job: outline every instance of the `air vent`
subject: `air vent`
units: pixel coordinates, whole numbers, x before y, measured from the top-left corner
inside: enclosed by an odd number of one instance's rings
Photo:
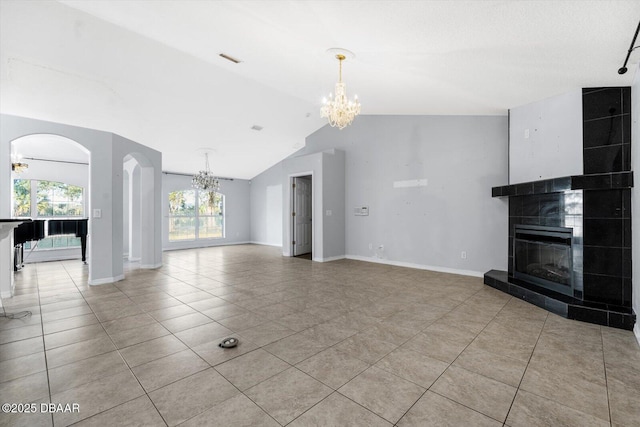
[[[237,64],[241,62],[241,61],[235,58],[230,56],[223,53],[220,53],[219,56],[232,62]]]
[[[257,131],[261,131],[263,128],[263,127],[258,125],[254,125],[250,128],[253,130]]]

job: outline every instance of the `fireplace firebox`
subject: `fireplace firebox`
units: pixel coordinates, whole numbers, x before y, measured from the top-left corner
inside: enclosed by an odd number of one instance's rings
[[[514,277],[569,296],[574,296],[574,284],[572,242],[572,228],[522,225],[516,225],[514,239],[514,258],[513,273]]]

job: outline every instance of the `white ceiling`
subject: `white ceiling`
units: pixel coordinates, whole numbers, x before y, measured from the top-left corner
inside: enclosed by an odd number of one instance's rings
[[[251,178],[303,146],[305,137],[325,124],[319,117],[319,106],[337,80],[337,61],[325,53],[328,48],[341,47],[355,52],[356,58],[344,64],[343,74],[349,95],[359,94],[363,114],[425,115],[502,115],[514,107],[582,87],[631,84],[633,70],[623,76],[617,75],[640,17],[640,1],[311,1],[107,0],[25,1],[0,0],[0,112],[77,125],[114,132],[163,152],[163,170],[190,173],[204,167],[203,148],[211,149],[211,170],[224,177]],[[218,57],[221,52],[243,60],[237,65]],[[636,50],[630,62],[637,63],[640,56]],[[253,124],[265,127],[259,132],[250,129]]]

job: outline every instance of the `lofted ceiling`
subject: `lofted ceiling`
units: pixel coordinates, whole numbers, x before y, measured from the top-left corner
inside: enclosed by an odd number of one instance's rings
[[[640,17],[640,1],[312,1],[108,0],[22,1],[2,0],[0,4],[0,112],[81,126],[113,132],[163,152],[163,170],[190,174],[204,167],[203,151],[209,151],[212,171],[221,176],[249,179],[304,146],[305,137],[326,124],[318,115],[322,97],[333,91],[338,69],[337,61],[325,52],[337,46],[353,51],[357,56],[344,64],[343,75],[349,95],[358,94],[365,115],[506,115],[507,109],[582,87],[631,85],[634,67],[625,75],[618,74]],[[220,52],[242,60],[238,65],[219,57]],[[631,56],[631,64],[640,60],[640,49]],[[264,127],[261,131],[251,130],[253,125]]]

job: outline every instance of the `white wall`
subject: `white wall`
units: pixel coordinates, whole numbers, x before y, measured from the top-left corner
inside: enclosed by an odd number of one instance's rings
[[[632,189],[632,205],[631,209],[632,215],[632,278],[632,306],[637,316],[640,316],[640,190],[639,179],[635,178],[636,184]],[[631,133],[632,137],[631,148],[631,169],[637,173],[640,171],[640,124],[639,120],[640,114],[640,65],[637,65],[634,81],[631,90],[632,107],[631,105],[632,119],[632,126]],[[634,332],[639,343],[640,343],[640,322],[636,320]]]
[[[30,166],[25,171],[19,174],[12,173],[12,179],[46,180],[60,182],[83,187],[87,193],[89,184],[88,179],[88,175],[89,169],[88,164],[84,164],[57,162],[28,159],[22,161]]]
[[[509,183],[513,184],[566,176],[583,174],[583,145],[582,90],[578,89],[571,92],[514,108],[510,110],[509,139]]]
[[[346,219],[345,214],[345,183],[345,152],[341,150],[333,150],[330,152],[323,152],[323,167],[322,174],[323,178],[322,197],[323,202],[321,215],[323,220],[323,259],[326,260],[341,258],[346,255],[345,236]]]
[[[283,241],[283,202],[282,161],[278,163],[254,178],[250,182],[250,196],[251,216],[250,220],[251,230],[250,238],[252,243],[282,247]]]
[[[507,184],[507,117],[482,116],[359,116],[350,127],[340,130],[326,126],[308,137],[304,148],[296,155],[300,157],[334,148],[345,151],[345,217],[344,238],[346,255],[351,258],[468,274],[480,275],[492,268],[506,269],[508,213],[507,201],[491,198],[491,187]],[[264,193],[269,182],[275,182],[276,166],[252,180],[252,196]],[[253,206],[252,237],[266,234],[265,213],[257,210],[268,207],[265,203]],[[370,206],[370,216],[355,216],[352,209],[358,206]],[[326,243],[339,241],[338,236],[326,236]],[[405,187],[417,183],[427,179],[427,186]],[[321,191],[326,197],[325,203],[334,203],[329,194]],[[461,259],[461,251],[466,251],[467,259]]]
[[[162,177],[163,186],[162,199],[163,231],[162,235],[163,249],[167,250],[215,246],[233,244],[247,243],[251,240],[250,225],[250,184],[248,180],[220,180],[220,193],[225,195],[225,237],[220,239],[193,240],[174,242],[168,242],[168,225],[169,207],[168,196],[170,192],[192,188],[190,176],[168,173],[164,173]]]

